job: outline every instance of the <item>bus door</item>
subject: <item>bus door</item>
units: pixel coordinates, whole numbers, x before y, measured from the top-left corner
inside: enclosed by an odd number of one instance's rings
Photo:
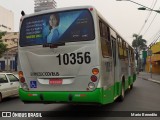
[[[112,36],[111,35],[112,47],[112,54],[113,62],[112,60],[113,64],[113,71],[112,69],[114,84],[116,81],[116,39]],[[114,88],[114,96],[116,96],[117,95],[116,86]]]

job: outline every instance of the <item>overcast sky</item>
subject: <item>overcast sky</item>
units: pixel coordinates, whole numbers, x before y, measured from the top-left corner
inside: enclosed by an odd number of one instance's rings
[[[156,12],[152,12],[150,16],[147,20],[147,16],[148,18],[150,12],[148,11],[141,11],[136,9],[141,6],[138,5],[128,1],[124,1],[108,0],[55,0],[57,3],[57,8],[73,6],[90,5],[94,6],[119,33],[130,43],[132,42],[133,38],[132,36],[134,33],[143,35],[143,38],[147,40],[149,45],[153,40],[153,37],[157,34],[160,29],[160,14],[156,14]],[[0,5],[14,12],[14,27],[15,31],[19,31],[19,20],[21,16],[21,10],[24,10],[26,14],[29,14],[34,12],[34,0],[0,0]],[[159,9],[160,7],[160,0],[133,0],[133,1],[144,5],[148,7],[153,7],[154,3],[155,5],[154,9]],[[142,30],[142,27],[144,24],[146,20],[147,22],[143,28]],[[153,20],[154,16],[156,18]],[[151,25],[151,23],[152,19],[153,21]]]

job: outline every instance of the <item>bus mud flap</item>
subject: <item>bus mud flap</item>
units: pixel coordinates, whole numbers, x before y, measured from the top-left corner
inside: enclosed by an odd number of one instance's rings
[[[73,98],[73,95],[71,94],[69,94],[68,98],[70,103],[71,102]]]
[[[44,99],[43,94],[40,94],[40,100],[43,101]]]

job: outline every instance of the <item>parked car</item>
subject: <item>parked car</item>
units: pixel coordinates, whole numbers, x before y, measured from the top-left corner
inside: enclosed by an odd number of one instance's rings
[[[0,73],[0,102],[1,102],[3,98],[12,96],[17,95],[18,95],[18,89],[20,85],[19,82],[19,80],[14,74],[10,73]]]

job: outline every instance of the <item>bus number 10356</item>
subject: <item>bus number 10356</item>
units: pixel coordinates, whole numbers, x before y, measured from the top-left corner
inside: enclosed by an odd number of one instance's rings
[[[57,57],[59,61],[59,65],[62,65],[62,62],[64,65],[73,64],[71,65],[76,64],[83,64],[84,63],[89,64],[91,61],[90,52],[84,52],[86,53],[78,52],[76,53],[72,53],[68,54],[66,53],[62,55],[60,54],[57,56],[55,57]]]

